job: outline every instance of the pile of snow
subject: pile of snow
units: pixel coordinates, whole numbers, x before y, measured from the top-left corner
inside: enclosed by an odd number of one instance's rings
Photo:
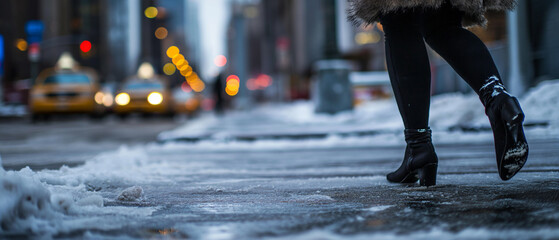
[[[559,129],[559,80],[552,81],[546,81],[541,83],[537,86],[529,91],[521,100],[522,107],[526,115],[526,122],[535,121],[533,122],[541,121],[548,122],[550,127],[553,129]]]
[[[53,236],[57,234],[69,232],[86,227],[91,228],[90,224],[97,221],[99,215],[148,216],[155,212],[156,207],[139,207],[105,206],[105,202],[109,201],[116,202],[142,201],[145,194],[143,188],[137,185],[149,180],[144,177],[149,174],[158,174],[162,172],[174,172],[168,166],[157,161],[149,161],[146,153],[139,148],[133,149],[126,147],[121,147],[118,151],[103,153],[92,159],[82,166],[73,168],[63,167],[57,170],[46,170],[35,172],[28,168],[17,171],[6,171],[0,166],[0,235],[22,234],[40,236]],[[124,224],[115,219],[116,223],[105,222],[97,227],[100,229],[117,229]],[[81,221],[71,221],[77,218]]]
[[[50,221],[55,215],[54,209],[51,203],[51,198],[50,193],[43,185],[40,181],[31,177],[22,175],[15,172],[5,172],[0,166],[0,234],[7,233],[20,233],[31,232],[37,234],[47,234],[55,232],[56,226],[54,226],[54,222]]]

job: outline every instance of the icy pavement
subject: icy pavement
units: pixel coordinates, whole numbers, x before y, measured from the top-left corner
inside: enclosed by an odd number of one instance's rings
[[[26,168],[19,171],[0,171],[0,238],[39,236],[61,238],[114,239],[162,238],[181,239],[411,239],[556,239],[559,234],[559,140],[555,123],[549,116],[557,113],[553,111],[543,114],[555,98],[547,96],[547,103],[534,101],[542,114],[536,120],[547,120],[548,125],[529,128],[527,137],[530,145],[530,156],[524,169],[510,181],[502,182],[497,173],[491,133],[486,131],[475,132],[447,131],[457,120],[434,124],[435,143],[440,160],[438,185],[430,188],[387,183],[384,175],[398,167],[404,152],[403,135],[398,129],[399,119],[391,102],[379,103],[378,107],[356,109],[356,114],[347,113],[334,116],[319,116],[307,111],[307,103],[258,109],[251,113],[231,114],[223,118],[204,117],[173,131],[163,133],[160,138],[189,135],[205,136],[189,142],[165,142],[126,147],[98,155],[81,166],[38,171]],[[447,95],[434,100],[434,113],[458,119],[444,102],[453,99],[468,105],[470,96]],[[305,130],[305,125],[311,134],[298,138],[294,129]],[[461,117],[473,124],[479,116],[472,113]],[[292,112],[293,119],[278,116],[300,107],[300,112]],[[290,135],[273,135],[284,131],[294,133]],[[367,120],[375,127],[365,128]],[[540,90],[554,89],[552,84]],[[315,135],[324,132],[329,133],[324,137]],[[538,100],[547,95],[540,92]],[[263,119],[280,119],[270,122]]]
[[[421,238],[426,239],[441,238],[509,239],[514,236],[520,238],[552,239],[559,235],[559,188],[558,140],[532,142],[532,153],[526,167],[512,181],[504,182],[499,180],[490,144],[452,145],[437,146],[440,159],[439,184],[432,188],[426,188],[388,183],[383,175],[397,167],[403,151],[403,146],[383,147],[342,147],[325,149],[245,150],[206,151],[174,146],[172,151],[162,146],[127,148],[101,155],[79,167],[36,172],[26,169],[1,173],[1,194],[3,199],[0,210],[4,237],[15,237],[31,233],[64,238],[161,238],[226,239],[284,238],[307,239],[369,239],[373,237],[388,239]]]

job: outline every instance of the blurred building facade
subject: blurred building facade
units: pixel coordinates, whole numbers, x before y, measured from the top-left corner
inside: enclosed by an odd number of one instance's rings
[[[276,99],[289,99],[308,98],[314,63],[319,60],[335,57],[352,61],[354,71],[385,71],[383,31],[380,24],[356,26],[347,21],[347,0],[320,0],[244,1],[232,1],[232,19],[229,28],[229,53],[232,59],[242,62],[242,66],[233,64],[228,68],[231,74],[241,73],[241,79],[250,78],[261,72],[272,75],[276,80],[268,95]],[[519,94],[543,80],[558,79],[559,59],[559,32],[553,30],[559,21],[559,1],[547,0],[521,0],[515,13],[488,12],[489,25],[485,28],[479,27],[470,29],[484,41],[492,53],[505,82]],[[433,94],[449,92],[472,92],[469,87],[440,56],[431,50],[430,54],[433,84]],[[521,63],[513,67],[512,55]],[[519,41],[517,48],[510,44],[512,40]],[[267,95],[261,92],[251,92],[250,95]],[[512,24],[510,19],[516,19],[521,24]],[[513,30],[518,31],[520,35],[512,36]],[[518,68],[522,70],[519,78]]]
[[[200,43],[197,13],[197,0],[191,0],[78,0],[9,0],[0,2],[0,32],[6,43],[4,47],[6,58],[2,64],[5,70],[1,78],[0,90],[5,93],[2,102],[24,103],[26,97],[20,96],[10,98],[11,93],[17,92],[16,85],[24,85],[28,88],[37,74],[43,69],[53,67],[63,52],[69,52],[82,65],[94,68],[100,73],[101,82],[119,83],[129,76],[135,74],[141,62],[149,62],[154,66],[157,73],[162,73],[162,66],[171,60],[164,53],[169,46],[175,45],[181,48],[181,52],[186,56],[193,67],[197,66],[200,60]],[[38,54],[32,60],[30,36],[26,31],[26,25],[31,21],[42,24],[43,28],[40,41],[37,45]],[[144,10],[150,6],[158,7],[159,15],[152,19],[145,17]],[[169,35],[159,40],[154,33],[158,27],[165,27]],[[80,49],[80,44],[84,41],[90,41],[92,50],[85,52]],[[168,77],[178,83],[183,79],[177,76]],[[21,42],[26,42],[24,47],[17,44]],[[18,84],[25,78],[24,84]]]
[[[135,72],[140,63],[146,61],[153,64],[160,74],[162,65],[171,61],[165,55],[165,50],[172,45],[178,46],[196,71],[203,57],[200,35],[201,30],[198,13],[199,0],[6,0],[0,2],[0,34],[4,40],[0,74],[1,100],[5,102],[22,102],[21,97],[12,94],[30,82],[41,69],[52,67],[62,52],[68,51],[83,65],[95,68],[100,73],[102,82],[119,82]],[[338,58],[352,61],[354,71],[385,71],[382,25],[354,26],[346,20],[346,0],[229,0],[231,16],[227,37],[228,56],[227,73],[239,75],[242,83],[238,98],[243,99],[261,99],[276,100],[305,99],[309,97],[313,73],[313,64],[320,59]],[[472,29],[490,48],[505,80],[513,83],[520,92],[544,80],[559,79],[559,32],[555,30],[559,22],[559,0],[520,0],[517,10],[510,14],[495,12],[488,13],[489,23],[487,29]],[[440,57],[431,52],[433,79],[433,93],[458,91],[467,92],[469,88]],[[39,20],[44,26],[38,48],[32,47],[30,34],[26,30],[26,25],[33,20]],[[246,88],[248,81],[263,74],[270,75],[274,83],[269,87],[251,91]],[[144,17],[144,9],[149,6],[157,6],[160,13],[154,20]],[[160,27],[166,27],[169,35],[162,39],[156,38],[154,31]],[[92,43],[91,52],[80,51],[80,43],[86,40]],[[176,74],[169,77],[174,82],[185,80]]]

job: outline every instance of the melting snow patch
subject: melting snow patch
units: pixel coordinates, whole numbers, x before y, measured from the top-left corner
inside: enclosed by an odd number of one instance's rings
[[[292,197],[295,199],[295,202],[316,203],[326,203],[335,202],[335,200],[329,196],[316,194],[314,195],[297,195]]]
[[[378,212],[383,211],[393,206],[391,205],[386,205],[382,206],[375,206],[368,209],[366,209],[370,212]]]
[[[130,187],[122,191],[117,198],[118,200],[123,201],[138,201],[143,195],[143,190],[141,187],[137,186],[132,186],[134,187]]]

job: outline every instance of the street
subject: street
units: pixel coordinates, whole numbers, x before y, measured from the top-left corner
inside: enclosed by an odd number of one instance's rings
[[[176,127],[173,121],[159,120],[86,124],[76,121],[31,125],[19,123],[2,123],[2,158],[6,168],[17,169],[29,162],[36,172],[23,169],[20,174],[38,179],[49,189],[54,208],[60,211],[42,226],[37,224],[34,230],[58,238],[90,238],[242,239],[278,238],[283,239],[457,239],[556,239],[559,234],[559,183],[557,179],[559,168],[559,138],[530,140],[530,160],[522,171],[510,181],[502,182],[498,177],[491,140],[466,143],[440,143],[436,146],[440,161],[438,185],[430,188],[387,183],[384,175],[399,166],[404,150],[403,144],[389,145],[362,144],[325,147],[320,142],[327,139],[258,140],[254,141],[210,140],[193,143],[155,143],[156,132]],[[74,167],[40,171],[66,162]],[[25,140],[16,139],[18,129],[22,132]],[[38,159],[46,159],[50,164],[41,166]],[[283,144],[283,148],[271,147],[272,143]],[[234,126],[235,121],[220,119]],[[365,137],[356,137],[365,142],[370,141]]]
[[[90,120],[86,118],[75,117],[69,120],[55,119],[51,121],[32,124],[25,119],[16,119],[0,122],[0,151],[5,169],[18,170],[26,166],[32,169],[42,169],[46,168],[57,169],[63,165],[74,166],[80,164],[98,154],[105,151],[117,149],[122,144],[134,145],[154,141],[156,136],[159,132],[177,127],[182,123],[163,118],[143,119],[128,119],[124,121],[111,118],[100,121]]]

